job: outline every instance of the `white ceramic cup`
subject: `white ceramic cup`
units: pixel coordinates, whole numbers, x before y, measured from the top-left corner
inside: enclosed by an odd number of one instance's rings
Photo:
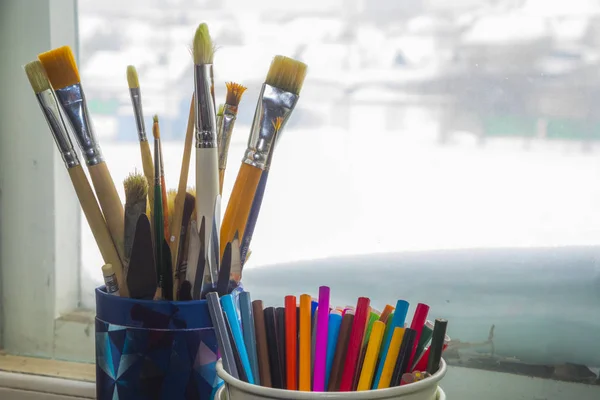
[[[298,400],[329,400],[336,399],[359,400],[390,400],[394,399],[407,400],[445,400],[446,396],[438,385],[446,373],[447,369],[446,362],[442,359],[439,370],[429,378],[406,385],[383,389],[355,392],[303,392],[269,388],[244,382],[234,378],[225,371],[220,360],[216,364],[217,375],[225,382],[214,397],[219,400],[262,400],[266,399],[277,400],[293,399]]]

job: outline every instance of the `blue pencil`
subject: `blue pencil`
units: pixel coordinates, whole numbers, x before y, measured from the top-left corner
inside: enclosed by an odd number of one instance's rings
[[[327,348],[326,370],[325,381],[325,387],[327,388],[329,384],[329,379],[333,363],[337,342],[342,319],[341,313],[334,311],[329,314],[329,322]]]
[[[260,379],[257,354],[254,320],[252,309],[251,298],[250,293],[245,291],[240,293],[239,297],[240,311],[242,322],[242,328],[244,340],[248,354],[252,370],[253,377],[257,385],[260,385]]]
[[[254,384],[254,380],[251,366],[247,350],[245,344],[237,313],[234,304],[232,296],[229,294],[221,297],[221,305],[226,316],[230,324],[233,337],[240,356],[241,361],[247,377],[250,384]]]
[[[395,309],[390,328],[387,332],[382,345],[379,357],[379,361],[376,374],[373,383],[372,388],[377,389],[383,370],[384,364],[389,348],[394,329],[398,327],[403,328],[405,323],[406,317],[408,311],[409,303],[404,300],[398,300]]]

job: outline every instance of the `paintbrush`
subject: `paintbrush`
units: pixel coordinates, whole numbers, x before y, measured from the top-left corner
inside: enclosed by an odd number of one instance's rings
[[[69,137],[68,130],[62,115],[59,104],[41,62],[34,61],[25,65],[25,71],[41,108],[68,172],[83,211],[105,263],[112,265],[117,278],[121,285],[120,293],[123,297],[128,295],[127,287],[123,278],[123,265],[94,194]]]
[[[137,128],[139,142],[143,168],[143,172],[149,185],[154,181],[153,162],[149,144],[146,133],[142,105],[141,94],[138,76],[136,69],[132,64],[127,67],[127,80],[134,112],[134,116]],[[153,209],[153,193],[149,192],[148,198],[150,209]]]
[[[220,122],[217,120],[220,141],[218,139],[219,157],[219,166],[220,194],[222,192],[230,142],[237,115],[239,103],[246,88],[240,84],[232,82],[229,82],[225,84],[227,89],[226,100]]]
[[[265,167],[261,175],[254,197],[248,219],[242,240],[241,249],[241,260],[246,260],[249,248],[258,218],[260,211],[265,191],[272,159],[274,152],[272,148],[265,163]],[[283,117],[278,117],[272,122],[274,130],[274,145],[276,145],[279,138],[279,133],[282,127],[283,121]],[[241,262],[243,266],[245,261]],[[241,278],[241,272],[239,278],[240,280]]]
[[[139,216],[146,212],[146,201],[148,193],[148,184],[146,177],[136,172],[129,174],[127,178],[123,181],[126,200],[124,214],[124,241],[125,263],[128,264],[131,254],[136,227]]]
[[[169,242],[170,238],[169,227],[170,229],[169,220],[169,212],[166,186],[164,168],[164,159],[162,149],[162,141],[159,140],[160,162],[161,187],[161,191],[163,208],[163,232],[165,241]],[[158,125],[158,121],[154,124],[156,127],[157,136],[158,136],[160,140],[160,130]]]
[[[205,219],[203,216],[198,234],[198,239],[199,246],[196,266],[194,274],[194,278],[189,280],[192,285],[192,298],[195,300],[201,299],[203,294],[203,286],[207,261],[206,260],[206,250],[205,246],[206,240],[206,226]],[[212,285],[208,285],[208,291],[212,291]]]
[[[177,301],[178,298],[176,294],[174,294],[179,292],[179,288],[181,284],[185,279],[187,267],[187,253],[189,241],[188,233],[190,229],[190,222],[195,205],[195,197],[188,193],[186,193],[183,210],[183,215],[180,233],[180,239],[177,251],[178,256],[174,267],[175,271],[174,276],[174,285],[173,283],[174,296]]]
[[[279,130],[282,131],[298,100],[300,91],[304,81],[307,67],[304,63],[282,56],[275,56],[272,62],[258,100],[247,148],[226,210],[221,228],[221,252],[225,251],[223,244],[231,241],[236,231],[243,237],[253,201],[262,173],[266,166],[268,158],[274,144],[275,134],[275,128],[272,122],[278,117],[282,117],[283,121]]]
[[[220,153],[220,149],[222,145],[222,123],[224,108],[224,104],[220,104],[217,109],[216,117],[217,137],[217,147],[219,150],[219,155]]]
[[[120,258],[124,260],[124,213],[122,204],[98,143],[94,134],[85,97],[74,56],[69,46],[64,46],[39,55],[38,57],[41,62],[54,89],[57,97],[67,118],[70,122],[77,141],[85,158],[93,185],[108,228]],[[120,290],[126,292],[125,284]]]
[[[141,299],[152,299],[157,290],[157,275],[154,256],[152,252],[153,246],[150,222],[146,214],[141,214],[136,223],[135,232],[127,276],[127,284],[130,289],[130,294],[132,298]]]
[[[194,101],[196,137],[196,187],[198,191],[196,198],[196,208],[198,225],[205,218],[206,233],[204,245],[207,253],[207,267],[205,271],[204,284],[215,287],[217,279],[220,251],[219,250],[220,205],[216,119],[213,92],[213,64],[214,49],[207,25],[202,23],[196,31],[193,46],[195,94]]]
[[[234,239],[232,242],[232,260],[231,264],[230,279],[234,282],[229,282],[235,285],[241,280],[242,268],[241,253],[239,236],[236,231],[236,234],[234,235]]]
[[[175,274],[173,280],[173,292],[176,300],[180,281],[177,273],[180,265],[179,260],[182,259],[180,251],[182,247],[182,239],[187,231],[187,223],[183,224],[185,209],[187,202],[187,195],[186,190],[188,179],[189,167],[194,134],[194,98],[192,97],[189,113],[183,152],[177,195],[175,198],[173,212],[173,219],[171,227],[171,235],[169,243],[171,249],[172,261],[175,270]],[[193,211],[195,206],[191,206]]]
[[[164,226],[163,207],[161,169],[160,170],[161,161],[159,124],[157,114],[153,118],[154,155],[154,204],[153,217],[154,227],[153,225],[155,258],[157,277],[157,287],[155,299],[162,299],[163,297],[165,267],[163,261],[163,249],[162,242],[164,238]]]

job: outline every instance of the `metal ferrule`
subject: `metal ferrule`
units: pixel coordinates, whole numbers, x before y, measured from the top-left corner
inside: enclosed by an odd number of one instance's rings
[[[57,99],[52,89],[49,89],[36,94],[38,101],[49,126],[62,158],[67,168],[71,168],[81,164],[73,147],[73,145],[68,133],[67,127],[62,117]]]
[[[78,143],[88,166],[96,165],[104,161],[101,151],[93,132],[93,128],[90,120],[84,93],[79,83],[55,91],[60,103],[72,126]]]
[[[216,115],[217,136],[217,147],[220,149],[222,147],[223,137],[223,115]]]
[[[243,159],[244,163],[257,167],[264,170],[267,165],[267,160],[270,152],[274,144],[275,130],[273,122],[276,118],[281,117],[283,118],[282,130],[298,100],[299,96],[264,83],[257,105],[246,152]]]
[[[147,137],[144,124],[142,107],[141,96],[140,88],[130,88],[130,95],[134,111],[134,115],[137,128],[138,132],[138,137],[140,142],[147,141]]]
[[[194,101],[195,117],[196,115],[195,124],[196,148],[217,148],[217,137],[215,107],[212,92],[212,64],[194,65],[195,94]]]
[[[237,115],[237,106],[232,106],[225,103],[221,126],[222,132],[222,136],[221,145],[219,149],[219,169],[225,169],[226,167],[230,142],[232,135],[233,129]]]

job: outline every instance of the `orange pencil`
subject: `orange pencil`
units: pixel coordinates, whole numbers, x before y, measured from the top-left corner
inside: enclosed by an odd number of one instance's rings
[[[297,316],[296,297],[292,295],[285,297],[285,322],[286,336],[285,340],[286,350],[286,372],[287,390],[297,390],[297,338]]]
[[[300,298],[299,341],[299,385],[298,390],[303,391],[311,391],[311,300],[311,296],[307,294],[302,294]]]

